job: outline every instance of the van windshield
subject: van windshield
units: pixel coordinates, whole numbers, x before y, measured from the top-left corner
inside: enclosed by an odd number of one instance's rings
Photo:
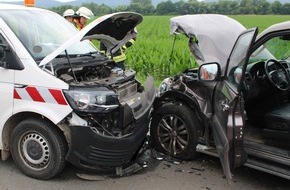
[[[77,34],[78,30],[74,26],[59,15],[55,13],[42,10],[13,10],[9,10],[0,12],[0,16],[11,29],[30,53],[34,59],[39,61],[51,53],[70,38]],[[76,43],[71,46],[67,49],[68,54],[83,54],[95,51],[97,50],[89,40],[84,40],[84,41]]]

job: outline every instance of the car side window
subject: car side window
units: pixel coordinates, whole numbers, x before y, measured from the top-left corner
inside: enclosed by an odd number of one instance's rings
[[[227,74],[227,80],[236,87],[239,87],[239,85],[241,81],[243,68],[248,60],[248,55],[247,55],[255,38],[257,34],[257,28],[253,28],[246,31],[241,34],[237,40],[229,58]]]
[[[242,66],[236,66],[238,67],[233,67],[230,72],[228,76],[228,80],[235,86],[237,87],[240,83],[242,76]]]

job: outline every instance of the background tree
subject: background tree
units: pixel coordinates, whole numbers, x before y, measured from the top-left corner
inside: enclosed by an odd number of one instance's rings
[[[131,0],[130,5],[130,10],[136,12],[147,15],[148,14],[152,14],[154,11],[154,6],[152,5],[152,1],[150,0]]]
[[[159,15],[174,14],[176,14],[176,8],[174,4],[173,5],[172,1],[165,1],[167,2],[162,2],[157,5],[156,9],[156,13]]]
[[[282,4],[278,1],[273,2],[270,6],[271,12],[271,14],[280,14],[281,8],[282,10]]]
[[[153,6],[151,0],[131,0],[130,5],[128,6],[119,6],[115,8],[111,8],[104,4],[100,5],[93,3],[87,3],[80,5],[90,8],[96,16],[98,16],[114,12],[127,11],[131,11],[143,14],[144,15],[151,15],[155,14],[160,15],[173,15],[196,14],[204,13],[223,14],[227,15],[250,14],[281,14],[286,15],[290,13],[290,3],[281,4],[278,0],[270,4],[267,0],[220,0],[217,2],[206,2],[194,0],[183,1],[183,0],[174,3],[170,0],[163,2],[159,3],[156,8]],[[64,6],[54,7],[50,9],[62,15],[65,10],[71,8],[78,11],[79,6],[62,5]]]
[[[290,13],[290,3],[285,3],[281,8],[281,14],[285,14],[286,15]]]

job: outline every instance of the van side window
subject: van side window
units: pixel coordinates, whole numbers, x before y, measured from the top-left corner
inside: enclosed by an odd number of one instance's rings
[[[2,65],[3,60],[4,62],[5,54],[5,50],[6,44],[5,46],[3,38],[0,34],[0,65]]]

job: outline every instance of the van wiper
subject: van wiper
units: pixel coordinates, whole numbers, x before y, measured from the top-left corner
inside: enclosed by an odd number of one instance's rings
[[[84,54],[80,54],[77,56],[81,57],[88,56],[92,57],[96,57],[96,53],[97,54],[101,53],[98,51],[92,51],[94,52],[89,52]]]
[[[65,54],[60,54],[55,57],[58,58],[66,58],[68,57],[73,58],[78,56],[75,54],[68,54],[66,50],[65,49]]]

